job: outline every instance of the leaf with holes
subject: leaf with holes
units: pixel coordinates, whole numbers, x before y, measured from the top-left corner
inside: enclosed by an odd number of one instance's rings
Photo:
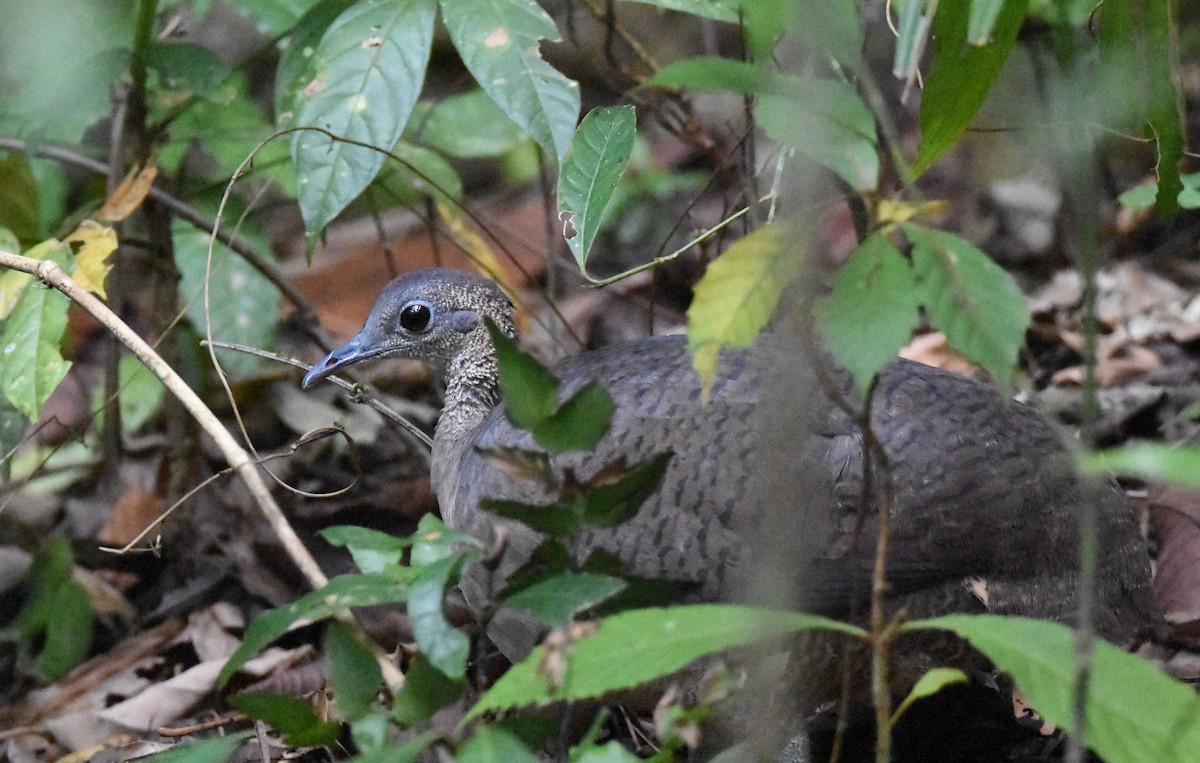
[[[584,118],[576,131],[563,161],[558,182],[558,215],[564,227],[563,234],[580,270],[586,275],[588,254],[613,193],[632,154],[636,127],[636,117],[632,105],[595,109]]]
[[[566,153],[580,112],[579,86],[548,64],[540,55],[539,40],[559,41],[560,37],[553,21],[539,5],[531,0],[440,0],[443,21],[464,64],[483,89],[505,114],[529,134],[558,163]]]
[[[339,136],[389,151],[402,134],[422,86],[431,46],[436,5],[434,0],[366,0],[345,10],[332,24],[313,53],[312,77],[295,97],[295,125],[317,127]],[[371,148],[337,141],[317,131],[296,132],[290,145],[295,163],[298,199],[311,247],[317,234],[373,180],[386,161],[385,154]]]

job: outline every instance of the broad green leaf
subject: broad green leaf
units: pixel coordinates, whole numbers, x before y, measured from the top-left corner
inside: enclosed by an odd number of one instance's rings
[[[27,157],[23,153],[12,152],[0,158],[0,226],[6,229],[22,241],[30,244],[37,239],[39,230],[39,189]],[[18,247],[12,247],[10,251],[18,251]]]
[[[256,617],[247,630],[242,643],[222,669],[218,677],[218,685],[222,685],[249,659],[301,620],[313,622],[330,617],[350,607],[402,602],[407,599],[413,573],[406,570],[402,573],[395,571],[387,575],[342,575],[331,579],[327,585],[302,597],[295,602],[266,612]]]
[[[343,718],[352,721],[363,717],[370,709],[382,685],[381,669],[372,652],[343,624],[335,622],[330,625],[326,635],[326,651],[329,668],[329,679],[335,702]]]
[[[541,759],[511,731],[504,728],[490,725],[479,725],[472,734],[459,748],[455,757],[456,763],[538,763]]]
[[[861,629],[818,616],[732,605],[704,604],[635,610],[604,618],[594,630],[572,641],[551,659],[542,645],[501,677],[467,713],[467,720],[488,712],[568,700],[591,699],[616,690],[632,687],[671,674],[703,656],[801,630],[829,629],[855,636],[865,635]],[[544,666],[562,660],[560,667],[548,669]]]
[[[860,393],[865,395],[875,374],[891,361],[908,341],[918,322],[919,299],[916,282],[909,262],[884,234],[876,233],[861,243],[835,276],[831,293],[818,301],[815,312],[818,328],[825,346],[852,375]]]
[[[489,321],[487,325],[497,352],[499,367],[499,385],[507,416],[516,427],[530,431],[556,411],[558,382],[547,370],[518,348],[515,341],[506,336]]]
[[[409,126],[408,139],[452,157],[465,159],[498,157],[513,149],[523,141],[528,140],[524,131],[505,115],[482,89],[475,90],[443,98],[432,104],[419,104]]]
[[[211,162],[211,174],[222,186],[260,143],[273,134],[274,128],[262,110],[248,92],[245,77],[239,74],[228,81],[214,98],[195,101],[171,121],[171,129],[158,153],[159,164],[165,172],[177,172],[185,159],[196,152]],[[254,160],[243,172],[262,173],[281,186],[286,193],[294,194],[294,180],[286,137],[276,137],[254,155]]]
[[[297,126],[316,126],[339,136],[389,150],[401,136],[423,84],[431,46],[436,6],[434,0],[365,0],[344,11],[330,27],[313,53],[313,77],[297,94],[294,108]],[[317,131],[295,132],[290,149],[295,162],[298,199],[310,243],[376,176],[386,160],[385,154],[367,147],[336,141]]]
[[[349,759],[349,763],[415,763],[420,755],[430,746],[441,739],[441,735],[433,731],[428,731],[401,743],[390,743],[378,748],[363,752],[356,756]]]
[[[231,75],[231,70],[209,49],[197,44],[176,42],[155,42],[146,50],[146,65],[158,76],[158,81],[151,91],[157,99],[169,99],[162,106],[177,106],[192,97],[208,98],[214,96],[227,78]]]
[[[628,750],[617,741],[611,741],[601,745],[595,745],[587,747],[577,746],[573,749],[569,759],[571,763],[637,763],[643,759]]]
[[[67,324],[68,299],[57,291],[39,284],[31,284],[22,290],[14,308],[3,324],[3,331],[0,335],[0,390],[12,405],[30,420],[37,420],[46,400],[66,375],[72,363],[63,358],[60,351]]]
[[[1088,471],[1101,474],[1118,473],[1165,480],[1189,487],[1200,489],[1200,446],[1169,445],[1161,443],[1140,443],[1093,452],[1081,454],[1080,459],[1081,466]]]
[[[636,129],[635,111],[631,105],[595,109],[586,115],[575,132],[560,169],[557,189],[559,221],[563,224],[563,235],[582,273],[587,274],[587,257],[613,193],[632,154]]]
[[[775,47],[794,23],[796,3],[773,0],[742,0],[742,20],[743,34],[750,60],[758,62],[767,62],[771,60]]]
[[[398,538],[383,532],[359,526],[350,525],[325,528],[320,534],[332,545],[347,548],[362,573],[383,573],[389,566],[401,563],[403,553],[414,541],[410,538]]]
[[[762,129],[773,139],[803,154],[833,171],[858,191],[874,190],[878,183],[879,168],[874,117],[855,91],[847,85],[833,80],[788,78],[787,82],[790,92],[788,96],[765,95],[756,100],[755,117]]]
[[[858,70],[863,42],[863,32],[858,3],[854,0],[821,0],[821,2],[804,2],[791,4],[793,16],[789,26],[789,32],[795,33],[811,45],[823,51],[844,68],[852,72]]]
[[[486,511],[516,520],[541,533],[555,537],[564,537],[573,535],[582,529],[583,523],[579,513],[572,510],[571,506],[560,503],[545,505],[533,505],[517,501],[498,499],[483,499],[480,506]]]
[[[412,548],[410,564],[414,567],[424,567],[462,553],[462,547],[477,550],[484,548],[482,542],[470,535],[449,529],[439,518],[431,514],[425,514],[419,519],[417,532],[411,536]]]
[[[960,669],[940,667],[942,668],[933,668],[923,674],[905,698],[892,714],[892,724],[896,723],[901,716],[909,709],[914,702],[934,695],[947,686],[967,682],[967,676]]]
[[[562,627],[568,625],[577,613],[592,608],[625,589],[626,583],[619,578],[591,573],[566,572],[534,583],[505,598],[503,603],[512,608],[529,612],[550,627]]]
[[[11,314],[22,294],[33,283],[33,276],[20,271],[7,269],[0,273],[0,320],[4,320]],[[70,253],[63,243],[55,239],[49,239],[38,244],[24,252],[24,256],[37,260],[53,259],[61,268],[69,269],[71,265]],[[12,237],[10,231],[4,230],[6,235],[3,243],[11,253],[21,253],[19,243]]]
[[[440,709],[454,701],[463,694],[467,683],[461,679],[453,680],[431,665],[425,656],[419,653],[411,662],[405,677],[405,681],[393,704],[393,718],[401,725],[408,726],[427,719]]]
[[[668,450],[643,463],[630,467],[614,477],[598,476],[588,483],[579,500],[582,504],[581,518],[587,525],[609,527],[615,526],[633,517],[647,498],[655,491],[673,456]]]
[[[608,430],[614,411],[614,404],[610,395],[604,387],[594,381],[580,390],[565,402],[550,416],[535,425],[532,430],[534,439],[552,454],[571,450],[587,450],[593,448]]]
[[[558,42],[560,38],[555,24],[542,8],[530,0],[440,0],[443,21],[464,64],[482,88],[509,118],[529,134],[558,164],[566,154],[580,110],[579,84],[563,76],[540,56],[539,40]]]
[[[970,0],[970,12],[968,24],[968,41],[973,45],[984,45],[990,42],[992,33],[1005,0]]]
[[[1018,351],[1023,344],[1029,316],[1025,300],[1012,278],[979,249],[956,235],[906,223],[902,228],[913,243],[913,264],[921,300],[933,325],[945,332],[948,343],[984,367],[1002,387],[1010,386],[1016,364]]]
[[[282,734],[289,744],[300,746],[317,746],[335,742],[340,733],[340,724],[334,721],[323,720],[308,701],[289,695],[271,692],[243,692],[230,698],[231,704],[254,719],[263,721]]]
[[[162,383],[142,362],[132,355],[123,355],[118,362],[118,401],[122,428],[128,434],[134,433],[145,424],[160,410],[165,393],[165,388]],[[99,384],[93,391],[91,399],[91,410],[97,413],[97,425],[103,425],[104,386]]]
[[[0,453],[9,453],[21,441],[30,422],[28,418],[19,412],[4,396],[0,396]],[[12,459],[5,459],[0,462],[0,479],[11,479]]]
[[[465,555],[459,554],[439,560],[421,569],[413,583],[408,598],[408,612],[414,636],[421,651],[432,665],[451,679],[458,679],[464,675],[471,645],[465,634],[455,628],[446,620],[442,609],[445,590],[455,581],[465,559]]]
[[[719,352],[724,346],[749,347],[770,318],[782,291],[798,274],[808,244],[798,235],[789,241],[787,228],[776,225],[761,227],[735,242],[720,256],[712,262],[695,288],[693,301],[688,311],[688,348],[706,393],[714,380]]]
[[[273,346],[280,298],[279,290],[242,258],[218,242],[213,247],[209,301],[213,339],[256,347],[268,348]],[[172,225],[175,261],[180,272],[180,294],[186,300],[185,307],[186,314],[199,333],[205,334],[205,314],[204,287],[210,235],[177,218]],[[253,356],[230,351],[220,353],[222,365],[231,374],[241,376],[250,375],[258,369],[262,360]],[[248,221],[239,227],[238,234],[264,256],[269,256],[270,248],[265,236]]]
[[[259,30],[268,36],[276,36],[293,27],[301,16],[313,6],[316,0],[230,0],[230,4],[245,14],[254,21]]]
[[[390,715],[378,707],[350,723],[350,731],[352,740],[360,752],[367,753],[378,751],[390,745],[389,733],[390,723]],[[407,672],[404,679],[407,684],[408,677]]]
[[[768,93],[784,94],[785,89],[784,80],[749,62],[713,56],[698,56],[675,61],[659,69],[644,85],[650,87],[678,87],[704,91],[727,91],[749,95]]]
[[[916,175],[923,174],[966,130],[997,77],[1013,46],[1026,14],[1027,0],[1006,0],[993,26],[992,41],[985,45],[973,45],[967,39],[972,2],[942,2],[938,6],[933,25],[934,63],[925,81],[921,107],[921,141],[912,169]]]
[[[33,590],[25,606],[16,616],[15,625],[24,652],[37,651],[33,664],[34,674],[41,683],[51,683],[64,675],[86,657],[92,641],[93,619],[90,601],[86,590],[71,578],[74,562],[70,542],[63,535],[52,539],[35,556],[26,578]]]
[[[1152,664],[1096,638],[1093,643],[1092,669],[1086,708],[1086,745],[1108,763],[1168,763],[1193,761],[1200,746],[1200,699],[1192,688],[1165,675]],[[905,630],[935,628],[951,630],[963,637],[1005,672],[1012,676],[1040,717],[1071,732],[1076,634],[1060,623],[1008,616],[984,615],[952,615],[905,624]]]
[[[402,142],[392,147],[391,153],[395,158],[390,157],[382,170],[366,191],[374,203],[373,210],[394,207],[411,207],[422,206],[425,199],[432,198],[442,205],[454,207],[462,197],[462,182],[454,168],[443,158],[427,148]]]
[[[281,53],[275,74],[274,103],[277,127],[286,129],[296,125],[297,100],[303,90],[315,78],[317,60],[315,54],[323,36],[337,18],[353,4],[355,0],[321,0],[305,12],[291,28],[290,34],[280,42]]]
[[[180,743],[167,750],[153,754],[143,759],[146,763],[223,763],[231,758],[238,748],[253,735],[253,731],[245,731],[194,743]]]
[[[653,6],[668,10],[677,11],[704,18],[720,21],[735,23],[739,22],[739,11],[741,4],[741,0],[627,0],[631,2]]]

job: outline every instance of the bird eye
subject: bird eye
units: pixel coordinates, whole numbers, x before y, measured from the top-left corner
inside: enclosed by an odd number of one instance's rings
[[[418,302],[407,304],[401,311],[399,321],[402,328],[412,333],[421,333],[428,329],[431,319],[431,310],[428,305]]]

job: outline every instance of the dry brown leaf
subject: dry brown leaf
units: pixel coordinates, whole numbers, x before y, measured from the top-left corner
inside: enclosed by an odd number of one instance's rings
[[[138,170],[131,171],[109,195],[97,215],[101,221],[112,223],[123,221],[141,206],[148,194],[157,175],[158,167],[152,161]]]
[[[949,346],[943,332],[931,332],[916,337],[898,353],[900,357],[934,366],[970,378],[978,378],[976,367],[963,355]]]

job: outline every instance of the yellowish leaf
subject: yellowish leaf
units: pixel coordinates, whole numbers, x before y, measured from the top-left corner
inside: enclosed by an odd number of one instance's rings
[[[76,258],[76,268],[70,277],[84,288],[98,295],[102,298],[106,297],[104,282],[112,267],[107,258],[116,250],[118,243],[116,233],[112,228],[90,220],[85,220],[67,237],[66,242],[72,247]]]
[[[139,208],[147,196],[157,175],[158,167],[152,161],[138,170],[131,171],[109,195],[97,215],[98,219],[103,222],[113,223],[123,221]]]
[[[927,219],[945,214],[949,209],[949,203],[944,200],[938,200],[915,202],[891,199],[884,199],[879,201],[877,211],[878,220],[882,223],[904,223],[919,218]]]
[[[695,288],[693,301],[688,311],[688,345],[706,397],[714,379],[720,349],[725,346],[749,347],[772,315],[783,290],[797,275],[807,247],[807,239],[792,226],[768,225],[757,229],[733,244],[719,257],[712,262]]]

